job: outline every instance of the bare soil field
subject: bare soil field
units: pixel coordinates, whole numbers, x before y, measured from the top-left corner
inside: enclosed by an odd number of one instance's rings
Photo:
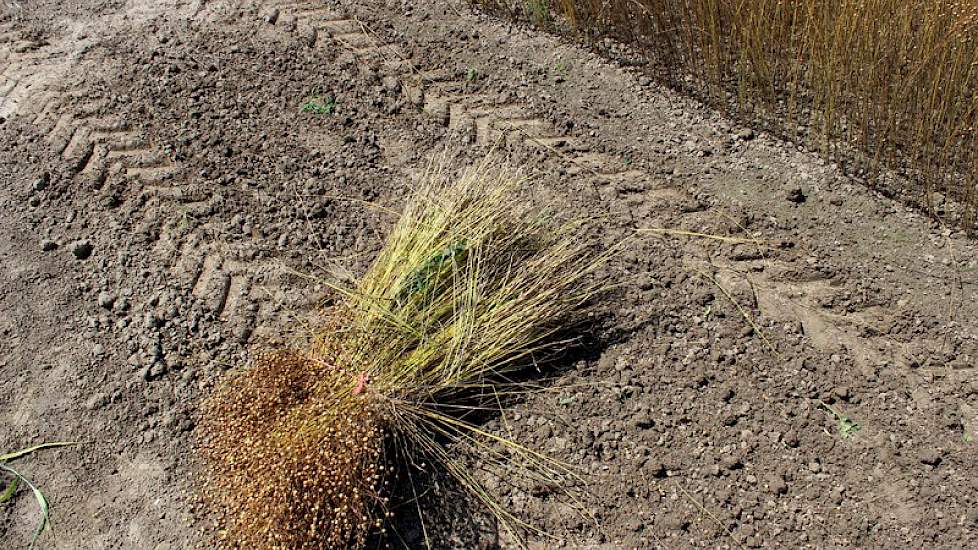
[[[43,1],[2,3],[0,30],[0,453],[55,439],[79,444],[35,454],[16,463],[52,502],[52,525],[39,542],[57,549],[171,549],[215,547],[210,519],[195,497],[194,431],[197,406],[226,372],[246,365],[251,351],[300,339],[328,290],[315,277],[347,279],[365,271],[394,218],[373,203],[395,210],[433,155],[450,147],[465,162],[496,148],[533,175],[534,193],[601,219],[601,240],[610,246],[632,236],[610,267],[619,283],[588,338],[596,344],[561,367],[555,391],[539,393],[485,426],[573,466],[589,484],[583,501],[572,507],[551,488],[517,483],[505,473],[485,469],[486,487],[519,517],[551,535],[529,535],[529,548],[968,548],[978,545],[978,251],[974,241],[870,190],[814,154],[744,127],[656,85],[620,60],[604,58],[561,39],[481,15],[458,0],[272,1]],[[484,514],[461,504],[438,484],[424,499],[425,529],[404,510],[393,547],[514,548],[517,543]],[[27,548],[36,522],[36,503],[22,487],[11,504],[0,506],[0,538],[8,548]]]

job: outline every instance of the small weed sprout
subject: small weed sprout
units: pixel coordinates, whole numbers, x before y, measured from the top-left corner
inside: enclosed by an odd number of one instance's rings
[[[843,439],[849,439],[856,433],[862,429],[862,426],[847,416],[842,414],[836,409],[830,405],[824,402],[819,403],[836,419],[838,431],[840,435]]]
[[[318,115],[328,115],[333,114],[336,104],[335,98],[331,95],[315,95],[307,98],[301,105],[300,111],[304,113],[312,113]]]

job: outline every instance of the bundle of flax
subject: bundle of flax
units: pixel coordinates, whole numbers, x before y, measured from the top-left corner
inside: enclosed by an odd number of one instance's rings
[[[282,351],[260,355],[249,368],[230,378],[205,404],[200,426],[207,467],[206,498],[216,510],[225,546],[237,548],[362,548],[370,534],[381,530],[387,513],[387,481],[397,464],[387,458],[390,445],[397,445],[406,453],[417,453],[455,477],[497,516],[512,519],[476,482],[450,451],[455,444],[470,445],[499,461],[518,456],[519,467],[546,473],[555,465],[538,453],[473,426],[457,413],[474,398],[510,384],[506,376],[526,367],[535,355],[564,341],[559,335],[581,318],[587,302],[599,288],[594,272],[604,259],[581,235],[583,224],[537,215],[518,194],[525,182],[518,172],[493,156],[458,172],[451,172],[444,162],[433,165],[401,214],[378,257],[354,289],[333,286],[344,298],[327,311],[327,320],[306,351]]]

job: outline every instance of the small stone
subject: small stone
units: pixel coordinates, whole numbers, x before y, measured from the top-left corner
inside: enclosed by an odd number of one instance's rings
[[[801,188],[794,188],[788,192],[787,197],[786,197],[788,201],[793,203],[798,204],[804,203],[807,199],[807,197]]]
[[[665,530],[676,531],[685,531],[690,527],[690,522],[678,514],[667,514],[660,519],[660,523]]]
[[[90,410],[96,410],[102,408],[108,404],[109,400],[108,396],[103,393],[98,393],[89,398],[86,403],[86,407]]]
[[[149,363],[152,363],[161,360],[164,356],[161,342],[156,341],[149,344],[144,351],[145,356],[149,359]]]
[[[638,532],[642,530],[644,526],[640,518],[633,516],[627,519],[624,525],[627,530],[634,532]]]
[[[50,239],[44,239],[41,243],[41,250],[45,252],[49,252],[54,250],[58,248],[58,243]]]
[[[931,466],[935,467],[939,465],[942,461],[942,452],[937,449],[929,449],[922,452],[919,459],[921,463]]]
[[[755,135],[753,130],[749,128],[745,128],[740,130],[737,134],[738,138],[745,141],[749,141],[754,139]]]
[[[98,298],[98,302],[101,307],[107,309],[112,309],[116,299],[115,295],[111,293],[103,291],[99,293]]]
[[[90,241],[86,240],[81,240],[71,243],[71,252],[75,257],[76,259],[83,260],[89,258],[94,248]]]
[[[106,351],[103,345],[101,344],[96,344],[93,348],[93,355],[97,356],[99,357],[104,355]]]
[[[158,361],[149,367],[149,373],[150,379],[157,379],[166,374],[167,370],[166,364],[162,361]]]
[[[777,475],[771,475],[767,480],[767,484],[768,488],[773,494],[780,495],[787,493],[787,485],[783,476],[775,474]]]
[[[632,422],[634,426],[640,429],[649,429],[656,424],[651,412],[647,408],[640,411],[633,417]]]
[[[665,478],[668,474],[668,469],[666,465],[660,461],[650,460],[645,463],[643,467],[648,474],[656,478]]]
[[[150,329],[161,328],[164,324],[164,320],[159,317],[155,312],[147,312],[144,318],[144,327]]]
[[[390,76],[385,76],[382,80],[382,85],[385,90],[390,93],[395,94],[399,93],[401,90],[401,85],[400,81],[396,77]]]
[[[739,458],[735,456],[731,455],[727,455],[721,459],[720,463],[725,469],[730,470],[737,470],[743,467],[743,464]]]
[[[172,428],[178,425],[181,419],[172,411],[167,411],[169,412],[164,413],[159,423],[163,426],[167,428]]]
[[[32,183],[32,187],[33,191],[41,191],[47,188],[50,181],[50,177],[49,173],[45,172],[40,176]]]
[[[972,509],[967,511],[965,515],[964,520],[965,525],[974,526],[978,526],[978,509]]]
[[[318,37],[318,33],[316,29],[312,27],[308,27],[303,30],[300,33],[297,37],[300,42],[307,47],[311,47],[315,45]]]
[[[821,470],[821,465],[818,461],[813,461],[807,464],[807,468],[813,473],[819,473]]]
[[[656,279],[651,273],[647,273],[639,277],[638,281],[638,285],[641,290],[646,291],[654,289],[656,285]]]
[[[179,358],[175,358],[171,359],[168,358],[166,362],[168,371],[179,371],[183,369],[185,365],[183,361]]]

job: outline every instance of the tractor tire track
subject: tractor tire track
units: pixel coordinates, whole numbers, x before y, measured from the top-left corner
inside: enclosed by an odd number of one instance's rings
[[[23,118],[44,134],[44,142],[69,165],[70,170],[89,182],[101,186],[110,172],[147,184],[156,184],[179,176],[180,167],[172,162],[151,142],[140,138],[131,127],[137,126],[119,115],[98,116],[106,105],[95,103],[81,103],[88,97],[86,88],[65,85],[77,71],[77,56],[70,53],[72,44],[67,40],[53,44],[20,40],[13,43],[18,34],[11,24],[0,33],[0,115],[2,119]]]

